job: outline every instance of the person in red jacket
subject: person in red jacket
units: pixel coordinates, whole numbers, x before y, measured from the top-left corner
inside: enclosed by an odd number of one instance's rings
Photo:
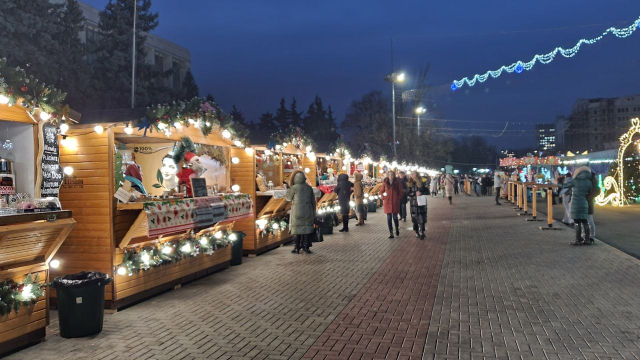
[[[392,218],[395,225],[395,232],[396,236],[399,236],[399,222],[398,215],[400,212],[401,205],[400,205],[403,194],[403,187],[401,181],[396,176],[394,171],[388,171],[388,177],[384,179],[382,187],[380,191],[383,201],[383,209],[387,216],[388,227],[390,234],[389,238],[394,238],[392,223]]]

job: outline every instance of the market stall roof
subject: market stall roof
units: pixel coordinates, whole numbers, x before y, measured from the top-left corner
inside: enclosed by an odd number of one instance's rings
[[[110,123],[134,121],[144,117],[146,112],[146,108],[143,107],[139,108],[108,109],[98,110],[92,110],[83,112],[80,121],[81,124]]]

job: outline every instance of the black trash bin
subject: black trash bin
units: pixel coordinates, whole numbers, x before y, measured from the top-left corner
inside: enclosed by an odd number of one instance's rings
[[[236,266],[242,264],[243,250],[243,238],[247,236],[245,232],[239,231],[235,231],[231,233],[236,235],[236,239],[232,243],[232,253],[231,266]]]
[[[87,336],[96,334],[102,331],[103,325],[105,286],[113,280],[106,274],[98,272],[82,272],[74,274],[67,275],[53,279],[52,287],[56,288],[60,335],[65,338],[74,338]]]
[[[377,210],[377,205],[375,201],[371,201],[369,202],[368,203],[368,212],[376,212]]]

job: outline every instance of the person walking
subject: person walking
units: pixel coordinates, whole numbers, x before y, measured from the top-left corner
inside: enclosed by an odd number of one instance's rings
[[[366,220],[367,210],[364,205],[364,188],[362,183],[363,175],[357,171],[354,175],[355,179],[353,189],[354,189],[353,193],[356,206],[356,212],[358,216],[358,222],[355,226],[360,226],[365,225],[364,221]]]
[[[305,173],[299,170],[292,174],[290,181],[290,187],[287,192],[286,196],[286,200],[292,203],[291,208],[289,229],[292,235],[294,235],[294,248],[291,253],[299,254],[301,247],[307,254],[311,254],[310,246],[311,240],[309,235],[314,234],[314,221],[316,213],[316,202],[312,187],[307,183]]]
[[[337,185],[333,192],[338,193],[338,201],[342,218],[343,227],[338,232],[348,232],[349,230],[348,225],[350,208],[349,204],[352,190],[354,184],[350,182],[347,174],[340,174],[337,181]]]
[[[384,214],[387,214],[387,222],[390,235],[389,238],[394,238],[392,223],[392,218],[396,228],[395,234],[399,237],[399,224],[398,215],[400,211],[400,201],[403,194],[402,186],[394,171],[388,171],[388,177],[384,179],[382,187],[380,191],[382,194]]]
[[[588,203],[588,212],[587,219],[589,230],[589,243],[593,244],[595,241],[595,234],[596,234],[594,218],[593,218],[595,203],[595,198],[599,196],[602,191],[598,185],[598,181],[595,173],[591,173],[591,179],[592,187],[591,191],[587,197]],[[587,237],[585,233],[585,240],[587,240]]]
[[[400,210],[400,220],[406,222],[407,212],[407,185],[408,179],[405,172],[404,171],[400,171],[400,179],[403,189],[403,194],[401,199]]]
[[[571,217],[575,223],[575,241],[571,244],[576,245],[590,245],[590,232],[587,219],[589,204],[588,198],[592,190],[591,171],[588,166],[582,166],[575,171],[574,178],[564,182],[562,186],[563,192],[566,188],[572,190],[571,201]],[[582,239],[582,227],[584,227],[585,237]]]
[[[454,178],[454,194],[457,195],[458,195],[459,191],[459,183],[460,181],[458,176],[457,176],[455,177]]]
[[[417,172],[413,171],[411,174],[411,178],[408,183],[408,190],[407,195],[410,205],[410,211],[413,225],[413,229],[416,234],[416,238],[425,239],[425,225],[427,221],[427,213],[426,196],[427,188],[425,183],[423,183],[421,178]],[[418,205],[418,197],[422,197],[425,201],[425,205]]]
[[[501,205],[500,201],[500,195],[502,187],[502,173],[497,171],[496,171],[494,175],[494,179],[495,195],[495,199],[496,205]]]
[[[571,216],[572,187],[563,187],[564,184],[572,181],[571,173],[567,173],[564,178],[559,179],[559,185],[562,189],[560,195],[562,198],[562,202],[565,210],[564,215],[562,222],[568,225],[571,225],[575,222]]]
[[[478,177],[474,179],[475,189],[475,194],[478,196],[476,197],[480,197],[482,185],[482,179],[479,175]]]
[[[437,196],[438,190],[439,181],[438,177],[434,175],[431,179],[431,187],[430,191],[432,196],[433,197]]]
[[[451,174],[447,174],[444,178],[444,189],[450,205],[452,205],[452,198],[454,190],[454,183],[455,185],[453,178]]]

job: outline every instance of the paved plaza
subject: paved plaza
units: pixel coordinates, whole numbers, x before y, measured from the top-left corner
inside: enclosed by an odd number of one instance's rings
[[[104,331],[97,336],[79,339],[64,339],[58,336],[56,316],[53,312],[46,341],[14,354],[8,359],[301,359],[640,359],[640,261],[604,243],[582,247],[570,247],[573,231],[540,231],[537,223],[529,223],[515,213],[511,205],[495,206],[491,197],[478,198],[459,195],[451,206],[442,198],[429,198],[428,238],[423,241],[416,239],[404,222],[400,239],[387,239],[386,220],[380,211],[369,215],[368,225],[362,228],[353,226],[348,234],[336,233],[313,245],[314,255],[293,255],[289,245],[254,258],[245,258],[243,264],[212,275],[105,317]]]

